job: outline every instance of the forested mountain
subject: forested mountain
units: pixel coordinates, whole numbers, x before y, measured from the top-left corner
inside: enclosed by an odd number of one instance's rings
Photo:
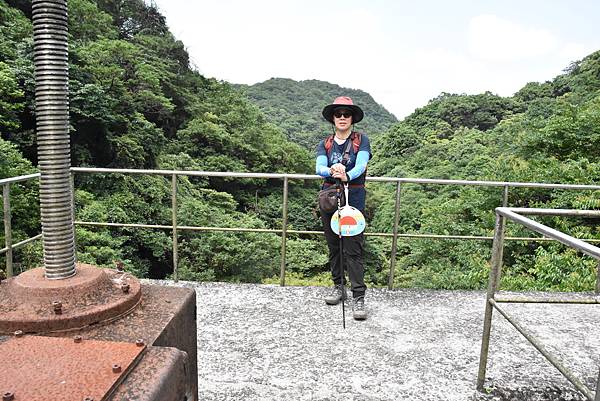
[[[373,147],[376,153],[370,168],[372,175],[502,181],[598,184],[600,175],[600,52],[595,52],[579,62],[573,63],[564,73],[550,82],[528,84],[510,98],[502,98],[489,93],[470,95],[442,94],[403,120],[375,141]],[[490,236],[493,232],[494,218],[493,209],[501,205],[502,189],[450,186],[429,186],[405,185],[402,198],[401,232]],[[491,244],[481,241],[431,241],[409,240],[403,243],[399,258],[400,274],[397,278],[398,284],[451,288],[481,288],[487,280]],[[503,285],[508,288],[591,290],[595,279],[596,262],[556,243],[524,242],[510,241],[505,246],[505,263],[509,269],[503,280]],[[600,209],[600,192],[575,190],[510,189],[509,206],[591,209]],[[394,188],[379,188],[373,198],[373,229],[387,231],[392,229]],[[581,238],[600,238],[598,220],[567,218],[542,218],[551,226]],[[534,233],[509,222],[508,233],[514,236],[530,236]]]
[[[274,79],[246,88],[203,77],[191,68],[184,44],[172,37],[160,12],[142,0],[69,0],[72,164],[76,166],[252,172],[313,173],[315,144],[329,129],[320,117],[321,108],[339,94],[349,95],[367,112],[359,128],[371,134],[373,158],[369,164],[369,175],[509,181],[597,184],[600,171],[600,51],[574,63],[552,81],[527,84],[511,98],[487,93],[472,95],[442,93],[399,123],[364,92],[349,90],[324,82]],[[36,159],[31,3],[25,0],[0,0],[0,178],[35,172]],[[178,178],[178,223],[184,225],[281,229],[282,180],[195,178]],[[244,233],[179,231],[179,278],[193,280],[278,281],[280,236],[270,233]],[[502,188],[404,184],[402,189],[400,233],[493,235],[494,208],[501,204]],[[171,177],[112,174],[76,174],[76,220],[171,225]],[[479,241],[401,239],[397,259],[396,285],[442,288],[482,288],[486,285],[491,242]],[[503,288],[520,289],[592,290],[597,263],[555,243],[512,241],[506,243]],[[142,277],[163,277],[172,274],[171,232],[167,230],[100,228],[77,226],[78,260],[104,266],[123,259],[128,270]],[[287,254],[288,283],[329,283],[325,243],[319,235],[288,235]],[[600,209],[600,192],[512,188],[509,195],[510,206],[589,209]],[[36,183],[12,186],[13,240],[17,242],[40,232]],[[319,220],[314,209],[317,182],[290,181],[289,229],[320,230]],[[395,186],[370,182],[367,209],[368,231],[392,232]],[[369,236],[366,249],[366,278],[370,285],[385,285],[389,271],[390,239]],[[598,221],[587,219],[541,218],[545,223],[578,237],[600,239]],[[17,270],[41,264],[39,241],[16,252]],[[532,233],[508,223],[508,236],[528,236]]]
[[[250,86],[238,85],[268,118],[272,122],[283,129],[289,139],[313,151],[320,140],[327,134],[331,133],[331,125],[322,118],[321,113],[324,106],[331,103],[338,96],[350,96],[365,112],[365,118],[355,127],[361,131],[366,132],[370,137],[374,137],[390,128],[398,120],[367,93],[361,90],[344,88],[332,83],[316,80],[295,81],[290,79],[278,78],[274,78]]]
[[[229,84],[205,78],[190,68],[188,55],[183,44],[168,31],[164,17],[152,6],[141,0],[69,0],[71,122],[72,128],[72,165],[77,166],[224,171],[309,173],[314,169],[311,153],[287,140],[282,130],[267,122],[259,110]],[[0,171],[3,177],[31,172],[36,162],[32,26],[30,1],[0,1],[0,116],[1,148]],[[179,181],[179,222],[186,225],[210,225],[264,228],[272,215],[280,213],[281,183],[262,180],[189,179],[182,176]],[[170,176],[76,175],[76,219],[86,221],[167,224],[170,220]],[[182,231],[180,249],[182,278],[237,279],[256,281],[277,271],[278,240],[275,235],[209,233],[200,235]],[[105,265],[122,258],[130,270],[144,276],[161,277],[171,271],[171,235],[168,231],[104,229],[77,227],[78,256],[80,261]],[[14,227],[16,242],[39,232],[38,212],[32,208],[18,208],[19,202],[15,200]],[[307,190],[301,182],[290,183],[292,199],[303,200],[303,193],[313,195],[315,183]],[[277,206],[260,206],[256,198],[273,199]],[[36,194],[32,187],[22,203]],[[16,262],[23,263],[23,253],[19,251]]]

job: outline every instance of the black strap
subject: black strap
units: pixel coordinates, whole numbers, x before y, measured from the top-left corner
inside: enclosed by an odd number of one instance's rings
[[[353,142],[354,133],[353,131],[349,137],[348,137],[343,156],[342,161],[341,163],[345,166],[346,166],[349,160],[350,156],[349,155],[351,146],[352,148]]]

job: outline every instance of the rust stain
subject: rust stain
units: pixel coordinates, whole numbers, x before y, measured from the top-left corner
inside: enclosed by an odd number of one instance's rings
[[[42,268],[34,269],[0,283],[0,333],[8,334],[19,330],[26,333],[43,334],[78,329],[93,325],[108,323],[132,312],[140,303],[142,296],[141,285],[137,279],[128,274],[109,269],[103,269],[84,264],[77,264],[77,275],[65,280],[45,280]]]
[[[110,401],[177,401],[186,400],[193,401],[197,400],[197,388],[190,383],[187,374],[190,362],[185,352],[169,347],[150,347],[138,365],[110,397]]]
[[[30,336],[14,337],[0,343],[0,352],[3,362],[0,366],[0,393],[11,392],[15,401],[47,401],[51,400],[72,401],[81,401],[88,397],[97,401],[106,400],[113,391],[140,359],[145,347],[140,347],[133,343],[90,340],[75,342],[69,338]]]

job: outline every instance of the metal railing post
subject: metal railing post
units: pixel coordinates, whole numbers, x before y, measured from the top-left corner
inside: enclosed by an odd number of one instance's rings
[[[597,275],[595,292],[596,294],[600,294],[600,261],[598,261],[597,270]]]
[[[74,257],[75,255],[75,262],[79,261],[78,260],[77,255],[76,249],[77,251],[77,245],[75,225],[75,197],[74,172],[70,170],[70,179],[71,201],[71,213],[73,228],[73,244],[75,252]]]
[[[288,222],[288,176],[284,177],[283,194],[283,203],[282,222],[283,220],[282,229],[282,234],[281,255],[280,278],[280,285],[285,286],[286,255],[287,228]]]
[[[490,301],[494,297],[499,285],[503,254],[504,230],[505,218],[496,212],[496,218],[494,238],[492,248],[492,258],[491,256],[488,290],[487,290],[483,332],[482,339],[477,385],[477,389],[481,391],[483,390],[487,365],[492,319],[493,306]]]
[[[9,278],[13,276],[13,256],[12,241],[11,218],[10,193],[10,184],[3,184],[3,205],[4,219],[5,241],[5,247],[7,248],[6,257],[6,277]]]
[[[502,230],[501,246],[499,250],[499,265],[496,272],[497,275],[496,280],[496,288],[494,292],[496,291],[500,284],[502,269],[501,271],[503,256],[504,240],[505,236],[504,234],[505,224],[506,220],[504,216],[500,215]],[[509,191],[509,186],[505,184],[503,192],[503,198],[502,203],[503,207],[507,207],[508,203]]]
[[[173,173],[172,178],[172,226],[173,258],[173,277],[175,282],[178,282],[178,244],[177,221],[177,175]]]
[[[399,210],[400,205],[401,185],[401,181],[398,181],[396,187],[395,210],[393,232],[392,245],[391,256],[390,269],[388,281],[388,289],[393,289],[393,283],[395,270],[397,249],[398,227],[399,219],[400,215]]]

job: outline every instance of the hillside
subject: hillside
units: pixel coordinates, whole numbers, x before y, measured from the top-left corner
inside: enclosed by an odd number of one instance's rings
[[[184,44],[173,37],[157,9],[141,0],[118,2],[110,0],[69,0],[70,102],[72,165],[117,168],[133,168],[252,172],[310,173],[313,168],[312,154],[298,145],[288,141],[282,130],[268,123],[261,112],[229,84],[206,78],[191,68]],[[0,173],[5,176],[30,172],[37,163],[34,104],[33,48],[30,0],[0,1],[0,149]],[[280,216],[281,182],[239,179],[233,187],[230,181],[221,179],[191,179],[179,178],[179,224],[267,228],[274,216]],[[189,279],[258,281],[263,277],[277,274],[279,263],[273,256],[279,251],[276,235],[205,233],[182,232],[180,236],[180,277]],[[88,221],[162,224],[170,220],[170,178],[156,176],[93,175],[76,175],[76,219]],[[78,260],[104,266],[123,259],[128,270],[141,276],[159,278],[172,273],[171,235],[164,231],[77,227]],[[36,188],[29,188],[23,195],[15,188],[14,240],[18,241],[39,233],[39,219],[36,208],[16,206],[34,203]],[[39,241],[34,249],[17,252],[15,261],[20,268],[40,263]],[[291,210],[315,190],[293,182],[290,186]],[[227,249],[227,254],[219,254],[218,249]],[[27,260],[28,253],[39,259]],[[267,200],[258,206],[258,197]]]
[[[489,92],[473,95],[443,93],[399,122],[366,93],[315,80],[298,82],[277,78],[247,88],[204,77],[192,68],[184,44],[174,38],[157,8],[142,1],[69,0],[72,165],[79,166],[249,172],[313,173],[315,144],[330,129],[320,116],[321,108],[340,94],[350,95],[366,112],[366,119],[357,126],[371,135],[373,158],[369,163],[369,175],[486,180],[599,184],[600,167],[600,51],[572,64],[552,81],[527,84],[512,97],[501,97]],[[0,178],[33,172],[37,163],[35,128],[31,2],[24,0],[0,1]],[[281,180],[197,178],[178,178],[178,222],[183,225],[281,229],[283,186]],[[179,270],[181,279],[204,281],[278,282],[280,237],[273,233],[179,232]],[[171,177],[100,174],[76,174],[76,220],[169,225],[171,221]],[[469,187],[404,185],[402,191],[400,233],[492,235],[495,209],[500,204],[501,190]],[[486,285],[490,254],[490,242],[413,240],[402,238],[397,257],[397,287],[482,288]],[[506,244],[503,288],[514,289],[593,290],[597,263],[557,244],[513,241]],[[142,277],[163,278],[173,272],[170,231],[80,227],[76,230],[79,261],[108,267],[116,260],[123,260],[128,270]],[[330,283],[325,244],[320,236],[289,235],[287,245],[288,284]],[[508,205],[556,208],[600,209],[600,191],[566,191],[511,188]],[[321,230],[315,207],[316,182],[289,181],[289,227],[298,230]],[[36,203],[38,189],[34,183],[12,189],[14,241],[19,241],[39,233],[39,210],[30,206]],[[375,182],[369,185],[366,214],[369,231],[392,232],[395,187]],[[390,261],[390,239],[370,236],[366,246],[365,270],[369,285],[386,285]],[[543,218],[544,223],[581,238],[600,238],[600,227],[595,220]],[[41,264],[39,241],[14,254],[18,270]],[[527,237],[530,233],[511,223],[507,235]],[[5,231],[0,228],[0,244]]]
[[[500,181],[599,184],[600,178],[600,52],[596,52],[570,66],[552,81],[527,84],[512,97],[501,97],[488,93],[476,95],[442,94],[414,112],[374,142],[375,155],[369,169],[373,175]],[[400,222],[400,232],[490,236],[493,232],[494,218],[493,209],[501,205],[501,189],[451,186],[411,186],[403,188],[403,206]],[[481,288],[486,284],[490,253],[490,244],[482,241],[406,241],[403,245],[398,261],[401,273],[397,277],[397,285],[441,288]],[[503,278],[503,287],[514,289],[546,289],[580,291],[593,289],[596,262],[556,243],[524,242],[511,241],[506,244],[505,261],[508,271]],[[600,209],[600,191],[568,191],[533,189],[510,189],[509,206],[577,209]],[[371,198],[373,220],[371,228],[378,231],[392,230],[394,188],[378,187]],[[595,219],[541,218],[550,226],[580,238],[600,238],[600,227]],[[533,234],[516,224],[508,224],[508,236],[529,236]]]
[[[366,132],[370,137],[374,137],[390,128],[397,120],[394,116],[378,103],[367,93],[361,90],[345,88],[325,81],[313,80],[296,81],[282,78],[273,78],[264,82],[249,86],[245,85],[238,85],[254,104],[267,116],[268,120],[284,130],[289,139],[313,151],[319,140],[323,138],[325,134],[331,132],[331,126],[322,118],[321,113],[324,106],[331,103],[334,98],[341,95],[350,96],[365,112],[365,118],[356,126],[358,130]]]

